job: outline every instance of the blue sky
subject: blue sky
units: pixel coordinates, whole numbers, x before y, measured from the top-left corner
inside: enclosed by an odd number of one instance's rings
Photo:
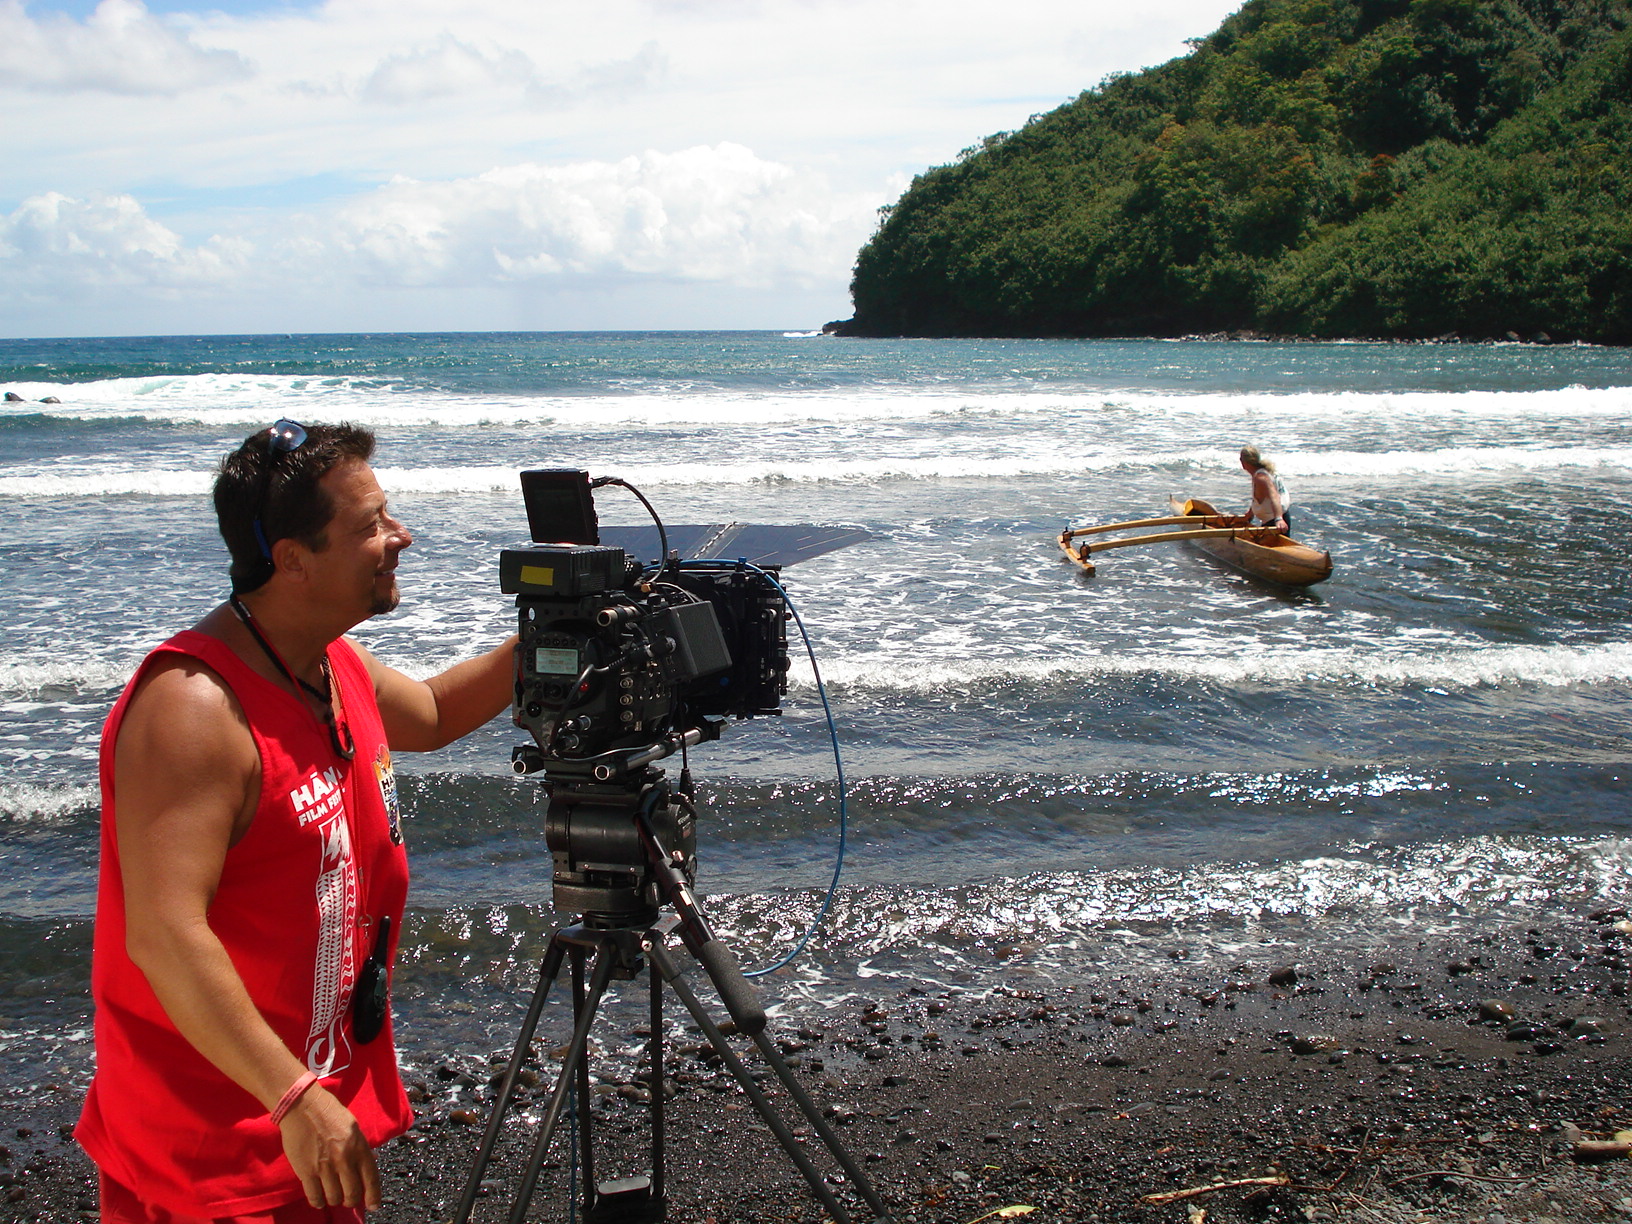
[[[8,171],[0,191],[0,335],[78,335],[158,332],[723,327],[805,328],[848,315],[849,270],[877,215],[919,173],[994,132],[1013,129],[1117,71],[1134,70],[1185,53],[1184,39],[1208,34],[1237,4],[1224,0],[1153,0],[1136,7],[1058,0],[632,0],[322,0],[316,3],[151,0],[0,0],[0,155]]]

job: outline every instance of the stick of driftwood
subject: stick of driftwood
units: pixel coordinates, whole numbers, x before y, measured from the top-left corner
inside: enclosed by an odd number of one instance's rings
[[[1292,1184],[1291,1179],[1285,1175],[1234,1180],[1181,1190],[1143,1195],[1140,1201],[1147,1204],[1160,1206],[1227,1189],[1251,1187],[1286,1187]]]
[[[1386,1183],[1389,1188],[1413,1180],[1436,1177],[1465,1179],[1491,1183],[1524,1183],[1534,1180],[1534,1177],[1514,1177],[1483,1175],[1455,1170],[1431,1170],[1404,1175]]]

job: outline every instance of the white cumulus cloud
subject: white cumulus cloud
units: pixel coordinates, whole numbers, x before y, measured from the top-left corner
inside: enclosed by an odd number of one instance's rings
[[[455,96],[498,84],[532,85],[538,73],[530,57],[516,50],[485,50],[445,33],[432,45],[411,51],[398,52],[382,60],[362,86],[361,95],[366,101],[396,104],[414,103],[441,97]]]
[[[173,95],[194,89],[222,85],[251,76],[251,66],[236,52],[199,46],[186,33],[155,18],[139,0],[102,0],[82,24],[57,14],[37,21],[24,10],[21,0],[0,0],[0,85],[66,93],[85,90],[131,95]]]
[[[855,254],[910,178],[994,132],[1014,129],[1101,79],[1182,53],[1184,38],[1207,33],[1240,0],[1150,0],[1137,7],[1031,0],[994,7],[984,0],[89,0],[0,0],[0,166],[0,272],[18,292],[0,296],[0,333],[215,330],[582,326],[754,326],[842,316]]]
[[[222,284],[245,265],[250,252],[246,242],[216,237],[190,248],[176,233],[149,217],[136,200],[126,194],[77,199],[53,192],[25,199],[11,214],[0,218],[0,280],[13,288],[71,291],[76,288],[116,287],[183,288]]]
[[[558,278],[608,276],[720,282],[749,286],[800,284],[844,275],[874,219],[872,197],[836,195],[820,174],[765,160],[739,144],[723,143],[667,154],[651,151],[613,161],[560,165],[519,164],[441,183],[401,179],[345,207],[335,220],[332,241],[371,284],[474,285]]]

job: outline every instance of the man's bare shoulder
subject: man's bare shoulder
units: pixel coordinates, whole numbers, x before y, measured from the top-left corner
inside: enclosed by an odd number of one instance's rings
[[[241,707],[227,682],[204,662],[184,655],[166,654],[149,661],[127,706],[118,731],[114,757],[114,786],[118,800],[121,845],[160,828],[170,837],[192,838],[220,853],[247,833],[259,797],[261,758]]]
[[[166,654],[149,661],[126,708],[120,732],[121,749],[129,739],[143,741],[144,749],[168,758],[254,755],[253,741],[240,703],[225,679],[201,660],[180,654]]]

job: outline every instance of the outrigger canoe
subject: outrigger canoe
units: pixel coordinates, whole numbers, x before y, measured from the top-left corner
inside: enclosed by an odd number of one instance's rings
[[[1211,504],[1200,499],[1181,499],[1174,495],[1169,498],[1172,516],[1061,531],[1059,544],[1066,557],[1090,574],[1096,570],[1091,555],[1108,549],[1174,540],[1191,543],[1222,562],[1253,577],[1287,586],[1304,587],[1323,581],[1333,572],[1330,554],[1312,548],[1270,528],[1243,527],[1241,516],[1221,515]],[[1172,525],[1178,529],[1092,543],[1076,543],[1078,537],[1114,530]]]

